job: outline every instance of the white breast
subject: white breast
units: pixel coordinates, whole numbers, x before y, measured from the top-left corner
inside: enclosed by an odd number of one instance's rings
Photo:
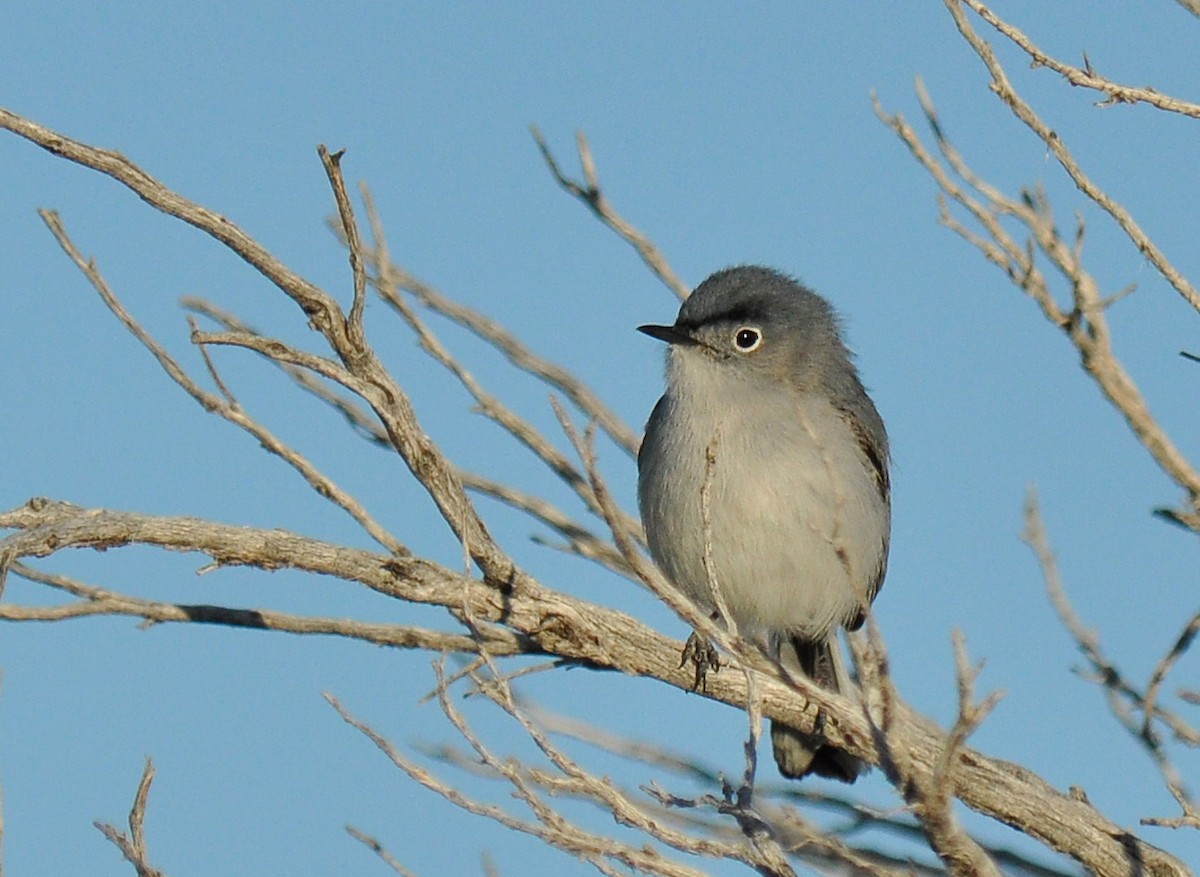
[[[700,496],[706,477],[706,448],[715,440],[709,499],[709,537],[716,583],[731,614],[745,636],[787,631],[816,640],[851,618],[869,602],[868,592],[882,559],[890,515],[855,435],[839,411],[819,395],[802,394],[791,388],[746,381],[697,350],[674,350],[670,359],[669,392],[656,411],[642,454],[638,493],[653,557],[674,584],[705,608],[714,608],[704,564],[705,531]]]

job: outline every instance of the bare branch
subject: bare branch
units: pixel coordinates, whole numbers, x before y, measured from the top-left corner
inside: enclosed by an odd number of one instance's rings
[[[968,667],[960,635],[955,637],[956,660],[958,668],[959,711],[953,730],[944,740],[933,764],[928,767],[912,757],[911,725],[901,719],[907,710],[894,686],[882,637],[873,617],[868,615],[865,638],[850,638],[865,696],[863,710],[871,724],[881,755],[881,764],[892,784],[905,799],[925,832],[931,846],[950,872],[958,877],[1000,877],[1000,872],[988,851],[965,831],[952,810],[963,768],[969,760],[966,738],[986,716],[995,703],[994,695],[977,707],[973,702],[973,671]]]
[[[348,323],[334,298],[284,265],[231,221],[175,193],[120,154],[82,144],[1,108],[0,128],[7,129],[53,153],[114,178],[157,209],[186,222],[217,239],[262,274],[300,306],[312,326],[321,333],[351,374],[363,382],[365,399],[383,422],[392,444],[401,455],[410,471],[428,492],[451,529],[489,581],[500,587],[518,587],[529,580],[494,540],[470,500],[449,461],[422,430],[407,395],[364,341],[348,331]]]
[[[43,557],[72,547],[106,549],[137,544],[208,554],[218,566],[250,566],[265,570],[296,569],[356,582],[391,598],[461,610],[466,599],[473,615],[490,624],[501,623],[520,639],[498,638],[496,653],[511,651],[518,640],[524,653],[543,653],[668,681],[686,691],[691,677],[676,666],[680,643],[651,630],[626,614],[532,584],[520,593],[503,594],[486,582],[456,573],[436,563],[413,557],[397,557],[350,548],[281,531],[229,526],[187,517],[162,517],[84,509],[70,504],[37,499],[0,515],[0,527],[19,531],[0,540],[0,554],[14,562],[25,557]],[[722,685],[716,689],[736,703],[738,687]]]
[[[95,826],[115,845],[120,849],[124,858],[134,866],[138,877],[165,877],[164,873],[150,865],[146,848],[144,828],[145,813],[148,796],[155,772],[152,760],[147,758],[145,766],[128,819],[131,832],[127,835],[108,823],[96,822]]]
[[[974,683],[982,668],[982,663],[974,667],[969,666],[964,638],[960,630],[955,630],[952,634],[958,689],[958,713],[942,755],[935,767],[933,779],[935,787],[953,783],[953,772],[958,762],[957,756],[971,734],[980,727],[1002,697],[1001,692],[992,692],[979,704],[974,703]]]
[[[442,683],[439,698],[443,711],[488,767],[504,775],[513,785],[519,797],[530,807],[538,821],[521,820],[499,807],[482,803],[468,797],[451,784],[436,777],[402,754],[397,747],[368,725],[350,714],[333,695],[325,694],[326,699],[346,722],[361,732],[379,748],[393,764],[415,781],[468,812],[491,819],[506,827],[535,837],[549,845],[582,858],[604,871],[604,863],[610,856],[650,874],[669,875],[673,877],[701,877],[701,872],[667,860],[649,848],[637,848],[582,829],[570,823],[552,808],[546,806],[508,759],[498,758],[473,734],[445,696]]]
[[[541,728],[521,710],[506,678],[500,675],[485,653],[484,660],[493,677],[487,680],[474,677],[481,690],[494,703],[512,717],[559,773],[551,779],[533,770],[530,775],[555,793],[568,790],[576,795],[592,801],[610,812],[617,822],[642,832],[681,851],[702,855],[742,858],[740,845],[732,847],[672,830],[656,821],[651,814],[608,779],[592,775],[551,741]],[[541,807],[522,770],[510,759],[494,765],[493,757],[483,752],[473,741],[473,746],[487,764],[517,787],[519,795],[539,812]],[[448,692],[443,689],[439,693],[444,711],[461,734],[471,743],[474,736],[467,727],[462,716],[455,711],[448,697]],[[548,813],[539,813],[539,818],[545,820],[550,818]],[[632,865],[626,854],[617,857]],[[651,852],[649,847],[640,847],[644,852]]]
[[[1040,564],[1051,601],[1068,630],[1097,673],[1106,693],[1111,711],[1120,723],[1145,749],[1156,764],[1168,789],[1184,811],[1181,820],[1143,820],[1151,824],[1168,824],[1172,821],[1200,828],[1200,814],[1152,725],[1153,719],[1157,718],[1168,721],[1168,715],[1127,683],[1118,669],[1103,653],[1097,635],[1086,628],[1070,604],[1045,530],[1035,492],[1030,488],[1026,501],[1024,539],[1034,552]],[[1145,719],[1139,722],[1129,708],[1131,704],[1145,713]],[[1173,726],[1187,727],[1176,720],[1168,722]]]
[[[650,270],[681,300],[687,298],[692,289],[679,279],[656,246],[642,233],[616,212],[602,192],[591,151],[584,133],[578,132],[576,138],[579,157],[584,174],[584,182],[578,182],[565,175],[550,149],[542,133],[536,126],[531,126],[531,133],[549,169],[560,186],[588,207],[600,220],[634,248]]]
[[[567,541],[562,549],[596,562],[625,577],[632,575],[624,560],[611,544],[571,518],[550,502],[499,481],[459,468],[458,476],[468,490],[487,496],[525,513],[556,532]],[[324,402],[341,415],[359,434],[378,447],[390,450],[391,446],[386,432],[375,418],[351,399],[333,390],[327,382],[314,377],[314,370],[293,363],[314,364],[293,351],[285,357],[265,356],[302,389]],[[202,299],[187,297],[181,301],[187,309],[208,317],[231,331],[225,336],[201,333],[193,327],[193,338],[199,342],[218,340],[237,345],[248,336],[258,336],[262,334],[230,313]],[[289,349],[273,347],[278,342],[263,341],[264,350]],[[258,344],[246,343],[247,349],[258,349]]]
[[[600,428],[631,456],[636,456],[641,436],[626,424],[582,381],[565,368],[536,353],[500,324],[462,303],[449,298],[392,261],[384,228],[366,184],[360,186],[375,244],[366,257],[377,275],[371,280],[386,300],[406,290],[424,307],[462,327],[493,348],[517,368],[542,381],[569,400],[587,417],[596,421]],[[347,244],[344,234],[338,234],[339,239]]]
[[[422,306],[458,324],[491,346],[516,367],[541,380],[568,399],[589,419],[594,419],[611,438],[631,456],[635,456],[640,443],[640,435],[623,422],[591,389],[561,366],[533,352],[514,335],[498,323],[460,302],[454,301],[401,267],[386,259],[386,253],[377,252],[373,256],[380,283],[386,279],[396,287],[412,294]]]
[[[1021,199],[1010,198],[979,179],[951,145],[922,85],[918,82],[918,94],[946,165],[985,200],[980,201],[954,179],[948,169],[922,145],[919,139],[902,116],[886,114],[876,101],[876,114],[897,134],[949,199],[964,206],[985,231],[985,238],[971,233],[943,208],[942,221],[978,248],[1038,304],[1046,318],[1065,333],[1080,354],[1082,365],[1161,469],[1186,492],[1191,507],[1200,509],[1200,475],[1151,413],[1148,404],[1115,353],[1098,284],[1081,264],[1078,243],[1069,243],[1061,237],[1042,193],[1026,191]],[[1073,306],[1068,310],[1059,306],[1051,293],[1049,281],[1034,263],[1034,248],[1044,254],[1069,283]],[[1005,215],[1017,218],[1032,234],[1022,247],[999,222]],[[1200,528],[1200,518],[1186,511],[1173,515],[1181,524],[1191,521]]]
[[[974,0],[944,0],[959,31],[984,64],[991,76],[993,90],[1011,110],[1049,149],[1080,191],[1112,217],[1137,248],[1192,307],[1200,311],[1200,294],[1183,274],[1179,272],[1135,221],[1125,208],[1100,189],[1084,172],[1068,150],[1058,134],[1037,115],[1030,106],[1017,94],[989,44],[979,36],[971,26],[961,7],[961,2],[968,2],[973,8],[983,5]]]
[[[358,432],[380,448],[392,450],[386,431],[368,412],[352,399],[338,393],[329,387],[328,383],[315,377],[312,369],[302,367],[266,355],[267,360],[279,368],[300,387],[316,397],[344,416],[347,422]],[[246,336],[268,337],[233,314],[204,299],[192,296],[183,296],[179,302],[187,311],[205,316],[225,328],[231,338]],[[189,318],[194,340],[204,335],[193,320]],[[208,353],[201,344],[201,351],[207,359]]]
[[[447,349],[436,335],[399,294],[395,286],[387,281],[386,276],[376,285],[380,295],[405,321],[417,336],[423,350],[456,378],[475,400],[481,413],[499,425],[529,450],[575,493],[592,512],[598,513],[598,507],[585,477],[558,449],[529,422],[515,413],[495,396],[484,389],[471,373]],[[632,520],[630,526],[637,527]]]
[[[353,826],[348,825],[344,828],[353,837],[358,840],[370,849],[386,864],[402,877],[417,877],[414,873],[406,868],[387,851],[378,840],[366,834]]]
[[[391,647],[474,654],[484,644],[497,655],[525,654],[532,645],[508,630],[489,628],[488,636],[474,637],[406,625],[374,623],[345,619],[302,616],[271,610],[153,601],[128,596],[84,583],[66,576],[43,572],[21,563],[13,563],[11,570],[15,576],[65,592],[81,599],[69,603],[51,606],[26,606],[10,603],[0,604],[0,621],[54,621],[91,616],[116,615],[143,619],[147,626],[160,623],[199,623],[309,635],[337,636]]]
[[[221,382],[211,361],[206,357],[207,364],[223,393],[219,397],[200,388],[160,343],[144,330],[111,290],[93,261],[84,258],[69,237],[57,212],[41,210],[40,215],[64,251],[98,292],[107,307],[154,356],[164,370],[181,388],[207,411],[216,414],[253,436],[265,449],[279,457],[299,472],[316,492],[344,510],[377,542],[393,553],[408,554],[408,550],[371,516],[355,498],[322,473],[305,457],[247,414]],[[348,382],[355,379],[329,361],[306,355],[302,362],[309,368],[325,368],[329,376],[340,375]],[[212,336],[197,335],[195,341],[202,346],[224,340]],[[282,358],[287,348],[279,342],[271,342],[270,351]]]
[[[365,348],[365,334],[363,319],[366,301],[366,276],[363,258],[363,250],[357,224],[341,170],[341,160],[344,154],[344,150],[331,154],[323,144],[318,147],[318,153],[332,186],[344,236],[348,243],[349,259],[353,277],[353,302],[346,329],[348,335],[356,346]]]
[[[915,874],[931,877],[944,874],[943,868],[919,865],[903,853],[882,852],[864,845],[851,845],[846,839],[874,828],[914,841],[924,839],[924,831],[904,810],[880,809],[858,801],[848,793],[831,792],[803,783],[770,784],[760,781],[755,786],[754,807],[789,852],[816,866],[851,866],[849,873],[874,877],[911,877]],[[586,722],[522,701],[524,713],[549,733],[565,735],[651,769],[661,770],[682,780],[714,788],[722,787],[723,777],[716,768],[653,743],[623,737]],[[730,834],[730,829],[699,810],[701,804],[693,799],[690,810],[668,804],[656,813],[656,818],[673,820],[714,838]],[[1049,867],[1012,850],[988,845],[987,853],[1013,873],[1041,877],[1072,877],[1077,873]],[[493,776],[472,757],[450,746],[426,747],[425,751],[433,757],[479,776]],[[838,817],[834,823],[817,826],[802,818],[793,805],[813,807]]]
[[[1085,68],[1076,67],[1062,62],[1044,52],[1025,34],[1014,26],[1003,21],[989,8],[978,0],[962,0],[990,25],[1016,45],[1029,56],[1034,66],[1043,66],[1059,74],[1073,86],[1089,88],[1107,96],[1098,106],[1104,107],[1116,104],[1148,103],[1161,110],[1178,113],[1194,118],[1200,118],[1200,105],[1171,97],[1151,88],[1140,88],[1117,83],[1096,74],[1085,54]]]

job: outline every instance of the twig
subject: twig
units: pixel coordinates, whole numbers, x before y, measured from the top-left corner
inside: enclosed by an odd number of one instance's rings
[[[1144,713],[1142,735],[1147,736],[1155,733],[1152,726],[1156,713],[1156,705],[1162,684],[1175,663],[1188,651],[1200,629],[1200,611],[1189,620],[1172,646],[1155,667],[1146,688],[1144,700],[1141,706]]]
[[[551,742],[543,730],[521,709],[508,681],[485,653],[483,659],[491,675],[491,679],[474,678],[482,692],[520,725],[522,729],[558,772],[554,778],[538,780],[553,791],[570,790],[575,794],[592,801],[610,812],[617,822],[646,834],[683,852],[702,855],[740,858],[736,849],[672,830],[660,824],[627,794],[610,781],[593,775]],[[522,798],[533,793],[522,772],[510,760],[498,766],[485,756],[483,760],[517,787]],[[462,717],[452,706],[445,690],[441,694],[443,710],[469,743],[471,736]],[[652,848],[643,845],[644,852],[653,852]],[[633,864],[622,857],[617,857],[627,865]],[[538,771],[531,771],[531,777],[539,777]],[[483,753],[472,743],[477,752]]]
[[[1104,107],[1116,104],[1148,103],[1161,110],[1178,113],[1194,118],[1200,118],[1200,105],[1169,96],[1151,88],[1141,88],[1117,83],[1096,74],[1085,54],[1085,68],[1076,67],[1062,62],[1044,52],[1018,28],[1001,20],[994,12],[978,0],[962,0],[990,25],[1016,45],[1029,56],[1034,66],[1043,66],[1059,74],[1073,86],[1089,88],[1107,96],[1098,106]]]
[[[601,189],[592,154],[586,138],[582,131],[576,134],[577,147],[584,178],[582,183],[566,176],[553,155],[542,133],[535,125],[530,130],[546,164],[560,186],[588,207],[600,220],[634,248],[647,266],[680,300],[687,298],[691,290],[675,273],[657,247],[641,232],[616,212],[605,197]]]
[[[128,836],[110,824],[97,821],[95,825],[122,853],[125,859],[134,866],[138,877],[164,877],[164,873],[150,865],[146,846],[144,828],[145,813],[148,796],[155,772],[152,760],[148,757],[128,819],[130,830]]]
[[[755,808],[789,852],[816,866],[851,866],[850,874],[878,877],[936,877],[945,873],[941,867],[919,865],[903,852],[882,852],[864,845],[854,846],[839,838],[847,838],[874,828],[912,841],[925,839],[923,829],[903,811],[883,811],[845,795],[801,783],[769,784],[760,781],[755,787]],[[656,744],[615,734],[588,722],[554,713],[541,706],[522,702],[524,711],[536,723],[550,733],[567,736],[646,767],[664,770],[681,779],[710,787],[720,787],[723,778],[716,768]],[[987,845],[986,850],[997,863],[1027,877],[1073,877],[1078,872],[1049,867],[1010,849]],[[657,817],[685,822],[694,829],[715,838],[723,833],[732,837],[727,827],[698,810],[700,803],[685,810],[668,801]],[[472,757],[452,747],[443,746],[424,749],[429,756],[480,776],[495,777]],[[818,808],[840,818],[832,825],[815,826],[803,819],[788,802]]]
[[[954,642],[958,679],[959,709],[954,727],[944,741],[930,769],[913,758],[908,724],[899,720],[903,705],[891,679],[886,650],[879,630],[872,616],[868,616],[866,640],[851,638],[864,690],[864,712],[870,720],[883,757],[881,761],[893,785],[904,797],[922,827],[931,846],[950,872],[958,877],[1000,877],[1000,872],[988,850],[966,832],[953,812],[953,804],[966,751],[966,739],[991,710],[999,696],[994,694],[978,705],[973,704],[973,683],[976,672],[969,667],[960,635],[956,633]],[[877,713],[870,708],[873,698],[878,705]]]
[[[22,564],[14,564],[13,573],[22,578],[49,586],[82,598],[78,601],[52,606],[31,606],[9,603],[0,604],[0,619],[10,621],[56,621],[72,618],[111,615],[144,619],[144,626],[163,623],[198,623],[308,635],[336,636],[391,647],[472,654],[478,651],[479,643],[472,637],[407,625],[375,623],[346,619],[294,615],[272,610],[154,601],[132,597],[82,583],[65,576],[45,573]],[[530,644],[504,630],[495,630],[485,642],[497,655],[527,654]]]
[[[1068,600],[1055,557],[1049,543],[1035,492],[1031,487],[1026,499],[1024,541],[1032,548],[1039,562],[1051,601],[1073,639],[1095,669],[1106,693],[1111,711],[1120,723],[1145,749],[1157,766],[1166,786],[1183,810],[1183,821],[1200,828],[1199,814],[1164,746],[1150,724],[1153,718],[1164,716],[1161,708],[1156,710],[1124,680],[1119,670],[1104,654],[1096,634],[1085,627]],[[1125,703],[1127,698],[1145,712],[1145,720],[1140,722],[1131,714]],[[1167,824],[1162,820],[1142,820],[1151,824]]]
[[[406,868],[387,851],[377,839],[368,835],[351,825],[346,825],[345,829],[350,835],[373,851],[380,859],[402,877],[416,877],[415,873]]]
[[[493,539],[443,453],[423,432],[407,395],[364,340],[348,330],[348,324],[335,298],[287,267],[231,221],[175,193],[120,154],[75,141],[6,110],[0,108],[0,126],[62,157],[98,171],[125,185],[153,207],[190,224],[216,239],[261,273],[302,309],[312,327],[322,335],[350,372],[364,384],[364,398],[385,424],[390,441],[414,476],[430,495],[442,516],[462,544],[469,547],[472,559],[494,587],[517,588],[531,581]]]
[[[975,246],[1038,304],[1047,319],[1065,333],[1079,352],[1083,366],[1112,405],[1121,413],[1130,429],[1157,464],[1186,494],[1193,509],[1200,507],[1200,474],[1157,422],[1140,391],[1115,354],[1105,314],[1106,301],[1100,296],[1096,281],[1081,265],[1079,244],[1082,226],[1071,244],[1061,238],[1042,193],[1026,191],[1021,199],[1009,198],[977,177],[953,148],[923,86],[918,82],[918,96],[946,164],[987,202],[981,202],[955,180],[939,160],[927,150],[902,116],[885,114],[877,99],[874,104],[878,117],[894,131],[947,197],[965,207],[986,232],[986,237],[977,236],[955,220],[943,206],[941,220]],[[1056,304],[1047,279],[1034,263],[1034,248],[1046,255],[1071,286],[1072,306],[1068,311]],[[1031,237],[1024,247],[1017,243],[999,222],[1003,216],[1014,216],[1029,229]],[[1200,532],[1200,515],[1187,511],[1172,513],[1173,519]]]
[[[598,563],[626,577],[630,573],[623,559],[611,544],[572,519],[552,503],[504,483],[458,467],[457,475],[468,490],[487,496],[525,513],[561,535],[567,541],[563,549]],[[301,367],[282,358],[267,355],[267,360],[279,368],[298,386],[337,411],[358,434],[379,448],[393,450],[386,431],[363,407],[332,389],[327,381],[315,378],[313,370]],[[186,296],[181,302],[185,308],[214,320],[229,331],[225,337],[232,343],[247,336],[263,336],[260,332],[230,313],[205,300]],[[201,333],[193,328],[195,337],[209,339],[223,336]],[[207,358],[207,349],[202,344],[201,349]]]
[[[951,788],[954,784],[954,774],[962,749],[970,735],[980,727],[1002,697],[1002,693],[997,691],[991,693],[979,704],[974,703],[974,683],[982,669],[982,663],[974,667],[969,664],[963,634],[957,629],[952,632],[952,643],[954,652],[958,690],[958,713],[942,754],[934,768],[933,779],[934,786]]]
[[[377,268],[382,276],[384,270],[396,287],[411,293],[422,306],[456,323],[492,347],[517,368],[544,382],[551,388],[571,401],[587,418],[592,419],[630,456],[636,456],[641,435],[626,424],[587,386],[563,367],[536,353],[500,324],[460,302],[454,301],[394,263],[377,260]]]
[[[481,413],[499,425],[529,450],[575,493],[591,511],[598,513],[598,508],[584,475],[528,421],[518,415],[494,395],[486,391],[469,370],[450,353],[437,336],[404,300],[393,285],[384,278],[376,285],[380,295],[405,321],[416,335],[424,351],[456,378],[475,400]]]
[[[1005,105],[1045,144],[1080,191],[1112,217],[1138,249],[1159,271],[1168,282],[1193,308],[1200,310],[1200,294],[1174,266],[1135,221],[1126,209],[1101,189],[1087,176],[1068,150],[1059,135],[1036,114],[1030,106],[1016,92],[990,46],[971,26],[961,7],[963,1],[978,10],[984,7],[976,0],[944,0],[960,33],[982,61],[991,76],[993,90]]]
[[[353,280],[353,301],[346,328],[347,333],[357,347],[365,347],[365,332],[363,322],[366,299],[366,279],[362,246],[357,224],[341,170],[341,160],[344,154],[344,149],[331,154],[323,143],[317,149],[334,193],[343,232],[348,243],[349,259]]]
[[[711,494],[716,471],[720,432],[718,428],[705,448],[705,472],[700,491],[700,500],[703,544],[702,559],[710,598],[731,639],[736,643],[740,640],[738,625],[727,605],[717,574],[713,556],[711,508]],[[746,680],[748,697],[748,734],[744,746],[745,764],[741,786],[736,794],[738,804],[749,810],[753,799],[757,767],[757,750],[762,731],[762,706],[753,672],[747,665],[738,663]],[[700,646],[694,660],[702,660],[704,648]],[[745,829],[753,824],[742,819],[739,823]],[[697,671],[703,679],[704,666],[698,666]]]
[[[276,455],[298,472],[319,495],[328,499],[347,513],[378,543],[397,555],[408,555],[408,549],[378,523],[356,499],[324,474],[305,457],[247,414],[218,380],[223,396],[217,396],[200,388],[158,341],[151,336],[126,309],[110,288],[93,261],[84,258],[69,237],[58,214],[52,211],[40,210],[39,214],[64,251],[89,281],[109,309],[153,356],[172,380],[207,411],[216,414],[253,436],[266,450]],[[354,380],[329,361],[306,355],[302,362],[313,368],[324,368],[330,376],[339,371],[348,380]],[[272,342],[271,350],[281,357],[291,351],[279,342]],[[199,345],[225,340],[200,334],[194,337]],[[205,360],[215,376],[215,368],[210,360]]]
[[[499,807],[483,804],[466,796],[452,785],[436,777],[407,758],[389,741],[365,723],[352,716],[332,694],[326,694],[325,698],[346,722],[369,738],[389,759],[393,764],[415,781],[466,811],[491,819],[506,827],[536,837],[549,845],[581,857],[600,868],[609,857],[625,860],[633,867],[640,867],[648,873],[687,877],[700,877],[700,872],[677,863],[671,863],[648,849],[641,849],[583,830],[567,821],[551,808],[545,806],[509,760],[497,758],[471,731],[445,695],[444,682],[439,686],[442,711],[486,764],[508,778],[523,801],[530,807],[538,821],[521,820]]]
[[[711,491],[716,469],[718,447],[720,434],[718,429],[712,437],[705,450],[705,474],[700,491],[700,497],[703,543],[702,561],[707,581],[708,594],[719,616],[729,632],[730,637],[736,640],[739,636],[738,627],[727,606],[717,575],[713,558],[713,543],[711,529]]]
[[[392,261],[384,228],[368,186],[360,186],[374,240],[374,247],[365,255],[377,275],[370,280],[382,294],[407,291],[424,307],[460,326],[493,348],[517,368],[546,383],[550,388],[566,397],[587,417],[596,421],[602,430],[631,456],[636,456],[641,435],[632,429],[603,402],[591,388],[565,368],[536,353],[498,322],[463,304],[448,297]],[[334,229],[340,240],[347,243],[339,229]]]

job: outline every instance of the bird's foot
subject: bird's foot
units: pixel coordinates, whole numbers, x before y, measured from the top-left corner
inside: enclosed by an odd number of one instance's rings
[[[681,654],[680,669],[690,661],[694,668],[694,679],[692,690],[706,690],[706,676],[710,669],[714,672],[718,671],[720,667],[719,654],[711,642],[694,631],[689,637]]]

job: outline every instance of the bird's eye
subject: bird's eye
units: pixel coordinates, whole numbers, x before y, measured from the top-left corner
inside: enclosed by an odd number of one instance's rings
[[[734,342],[739,351],[745,353],[751,352],[758,348],[762,342],[762,336],[761,331],[753,327],[743,326],[736,330],[734,337]]]

